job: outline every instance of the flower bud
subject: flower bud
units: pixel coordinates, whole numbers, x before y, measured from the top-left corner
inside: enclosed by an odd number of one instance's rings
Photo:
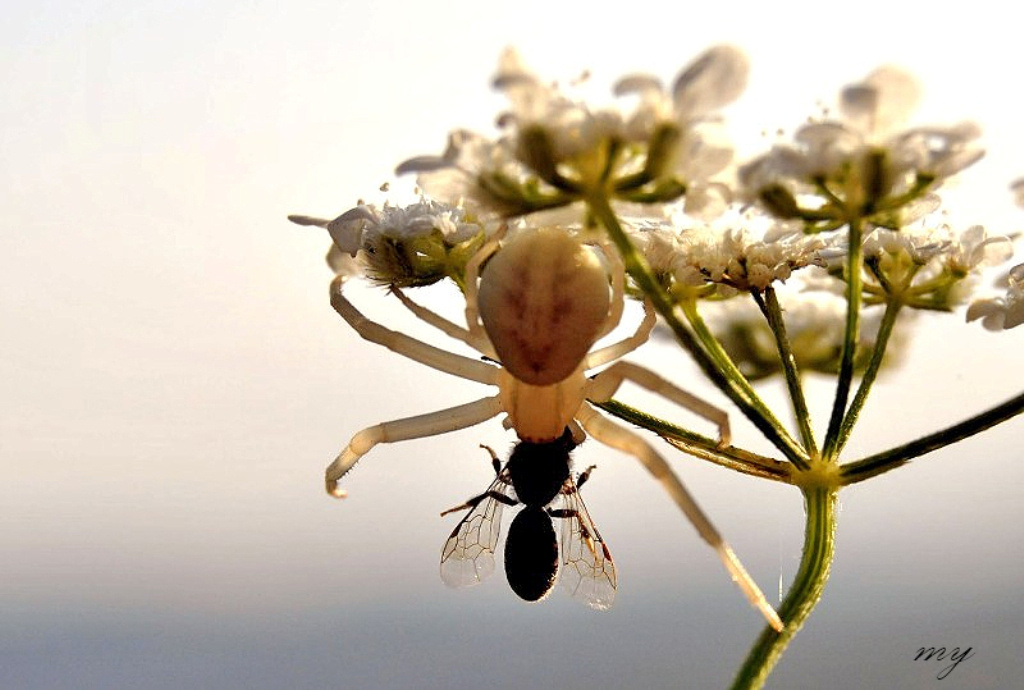
[[[773,184],[762,189],[759,194],[760,200],[772,214],[779,218],[787,219],[797,218],[801,216],[800,210],[795,198],[787,188],[778,184]]]

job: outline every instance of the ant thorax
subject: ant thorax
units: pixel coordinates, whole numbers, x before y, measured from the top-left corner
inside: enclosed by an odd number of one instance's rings
[[[518,501],[530,507],[542,507],[551,503],[558,494],[570,475],[569,469],[570,453],[575,446],[569,429],[563,429],[563,434],[554,441],[542,443],[533,443],[522,441],[516,444],[506,465]]]
[[[608,272],[593,250],[562,230],[540,229],[522,232],[512,237],[488,262],[481,276],[478,291],[479,312],[484,329],[503,366],[499,387],[503,405],[521,439],[538,442],[557,439],[584,399],[583,391],[586,381],[583,371],[584,358],[600,335],[608,316],[611,303]]]

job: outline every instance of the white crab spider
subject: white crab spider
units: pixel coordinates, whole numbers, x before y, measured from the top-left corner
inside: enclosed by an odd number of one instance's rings
[[[513,428],[522,441],[545,442],[560,438],[567,426],[578,444],[588,435],[606,445],[635,456],[666,490],[706,542],[712,546],[747,597],[777,631],[784,629],[781,620],[730,548],[666,462],[645,439],[597,412],[587,401],[607,402],[627,379],[717,424],[722,447],[729,445],[730,435],[727,414],[640,366],[618,360],[647,341],[657,319],[649,304],[645,303],[645,318],[634,333],[622,341],[591,351],[595,342],[618,326],[624,306],[624,270],[615,250],[604,251],[612,265],[611,275],[593,250],[562,229],[523,229],[501,244],[505,232],[499,232],[479,250],[466,266],[466,329],[413,302],[396,288],[393,292],[417,317],[477,350],[495,364],[448,352],[373,322],[360,313],[342,293],[346,276],[340,275],[331,283],[331,304],[361,337],[428,366],[462,378],[498,387],[497,395],[431,413],[382,423],[359,431],[326,471],[326,488],[333,496],[344,497],[347,493],[336,484],[376,444],[430,436],[472,426],[504,413],[506,428]],[[589,379],[586,371],[612,362],[610,366]]]

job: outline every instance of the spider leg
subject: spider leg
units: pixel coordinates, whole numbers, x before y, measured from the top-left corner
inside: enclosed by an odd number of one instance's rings
[[[644,318],[633,335],[621,341],[596,350],[587,355],[585,362],[584,369],[590,369],[618,359],[638,348],[647,341],[656,323],[657,316],[648,300],[644,300]]]
[[[703,540],[713,547],[728,571],[753,606],[758,609],[775,630],[781,632],[784,626],[778,615],[741,563],[731,548],[724,540],[665,460],[641,437],[601,415],[587,403],[582,404],[577,414],[577,419],[591,436],[606,445],[634,456],[659,482],[691,522]]]
[[[600,245],[611,265],[612,289],[612,298],[608,315],[604,324],[595,341],[611,332],[620,322],[624,308],[625,276],[625,268],[619,253],[607,240]]]
[[[360,336],[367,340],[381,345],[397,353],[433,368],[465,379],[496,386],[499,369],[482,361],[452,353],[422,342],[404,334],[387,328],[369,319],[359,312],[343,294],[345,276],[338,276],[331,283],[330,296],[332,306]]]
[[[462,405],[416,416],[381,423],[362,430],[355,434],[346,447],[328,467],[325,474],[326,489],[331,495],[341,498],[346,496],[346,492],[337,486],[338,481],[354,466],[359,459],[379,443],[388,443],[437,435],[472,426],[492,418],[502,411],[498,395]]]
[[[586,439],[586,434],[579,424],[575,419],[571,419],[568,424],[573,442],[577,446],[583,443]]]
[[[726,411],[713,405],[682,389],[644,367],[628,362],[619,361],[598,374],[587,382],[586,398],[595,402],[605,402],[613,396],[624,380],[629,380],[655,393],[672,401],[717,425],[719,432],[719,448],[729,447],[731,440],[731,434],[728,415]]]
[[[478,279],[481,267],[485,261],[499,249],[500,242],[504,237],[508,228],[507,224],[503,224],[488,241],[484,243],[467,263],[465,270],[465,297],[466,303],[465,314],[467,326],[471,337],[490,342],[480,320],[478,302]]]
[[[396,287],[392,287],[391,292],[398,298],[400,302],[416,316],[430,325],[440,330],[450,337],[460,340],[488,357],[496,358],[496,353],[487,338],[482,339],[470,333],[470,331],[446,319],[435,312],[417,303],[405,295],[403,291]]]

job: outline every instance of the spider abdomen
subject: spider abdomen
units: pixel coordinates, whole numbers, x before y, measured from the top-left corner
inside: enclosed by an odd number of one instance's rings
[[[556,229],[540,229],[521,233],[509,241],[489,262],[480,280],[478,298],[481,321],[503,365],[516,379],[534,386],[547,386],[565,380],[575,371],[597,338],[609,313],[610,299],[608,273],[592,251],[564,231]]]

